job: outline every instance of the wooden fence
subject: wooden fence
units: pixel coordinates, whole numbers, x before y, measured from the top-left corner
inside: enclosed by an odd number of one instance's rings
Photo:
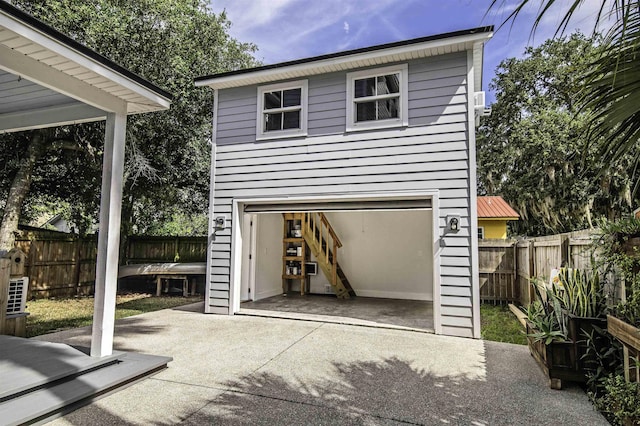
[[[581,269],[587,269],[591,267],[591,251],[590,247],[592,239],[590,230],[519,240],[479,240],[480,296],[483,303],[519,303],[523,305],[529,304],[534,298],[533,289],[530,284],[532,277],[548,278],[553,269],[566,265]]]
[[[29,278],[29,298],[66,297],[92,294],[95,281],[95,274],[97,250],[97,236],[82,238],[55,232],[26,232],[22,231],[16,241],[16,246],[26,253],[26,273]],[[160,237],[134,236],[128,238],[124,249],[125,255],[121,260],[122,264],[164,262],[205,262],[207,241],[206,237]]]
[[[520,240],[479,240],[480,297],[483,302],[494,303],[513,303],[528,304],[534,297],[530,279],[534,277],[549,277],[551,270],[565,264],[580,268],[589,268],[591,260],[591,237],[587,231]],[[97,237],[80,238],[56,232],[23,232],[17,237],[16,246],[27,254],[26,269],[29,280],[29,298],[62,297],[92,294],[94,285],[97,244]],[[126,264],[162,262],[205,262],[207,237],[164,237],[130,236],[125,245],[121,263]]]
[[[129,264],[159,262],[202,262],[206,261],[206,257],[207,237],[162,237],[140,236],[130,236],[127,241],[127,246],[125,258],[123,263]]]

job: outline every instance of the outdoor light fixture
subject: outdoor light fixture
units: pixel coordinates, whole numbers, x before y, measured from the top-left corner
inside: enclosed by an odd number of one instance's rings
[[[215,218],[215,224],[214,222],[215,230],[224,230],[226,226],[226,218],[223,216],[219,216]]]
[[[449,215],[451,216],[447,216],[446,220],[447,226],[447,230],[451,232],[458,232],[460,229],[460,216],[458,215]]]
[[[223,231],[226,227],[227,218],[224,216],[218,216],[214,218],[213,223],[213,232],[212,237],[214,242],[216,239],[216,233],[219,231]]]

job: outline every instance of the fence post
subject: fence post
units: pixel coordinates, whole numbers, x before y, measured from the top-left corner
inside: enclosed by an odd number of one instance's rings
[[[528,279],[527,286],[529,299],[529,303],[532,303],[535,299],[535,293],[530,283],[531,278],[535,277],[536,272],[535,263],[536,265],[535,258],[536,253],[535,246],[535,240],[529,240],[529,264]]]
[[[522,303],[520,299],[520,292],[518,288],[518,264],[517,245],[517,241],[514,241],[512,246],[513,250],[513,266],[512,289],[512,296],[514,302]]]
[[[81,263],[80,259],[82,240],[80,236],[75,240],[74,261],[74,271],[73,269],[74,277],[74,281],[73,283],[76,290],[76,295],[79,295],[80,291],[80,273]]]
[[[8,299],[8,295],[10,278],[11,260],[8,258],[0,257],[0,335],[6,334],[6,316]]]
[[[34,298],[37,293],[36,285],[39,281],[35,277],[35,272],[37,268],[34,266],[36,262],[36,254],[38,250],[38,241],[34,238],[29,240],[29,251],[27,255],[28,262],[25,264],[29,266],[26,268],[28,272],[27,275],[29,279],[28,298]]]
[[[570,254],[570,238],[568,234],[560,234],[560,249],[561,257],[559,266],[570,265],[571,261]]]

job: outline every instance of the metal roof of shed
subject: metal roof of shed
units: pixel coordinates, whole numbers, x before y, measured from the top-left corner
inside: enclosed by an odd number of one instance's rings
[[[500,196],[477,196],[477,207],[478,213],[477,215],[479,219],[508,219],[517,220],[521,216]]]

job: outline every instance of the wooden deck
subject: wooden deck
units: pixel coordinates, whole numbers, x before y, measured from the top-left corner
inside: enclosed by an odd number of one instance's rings
[[[3,425],[14,425],[26,423],[42,422],[62,415],[133,382],[167,367],[172,358],[115,351],[112,355],[99,358],[89,356],[88,348],[79,348],[61,344],[0,335],[0,417]]]

